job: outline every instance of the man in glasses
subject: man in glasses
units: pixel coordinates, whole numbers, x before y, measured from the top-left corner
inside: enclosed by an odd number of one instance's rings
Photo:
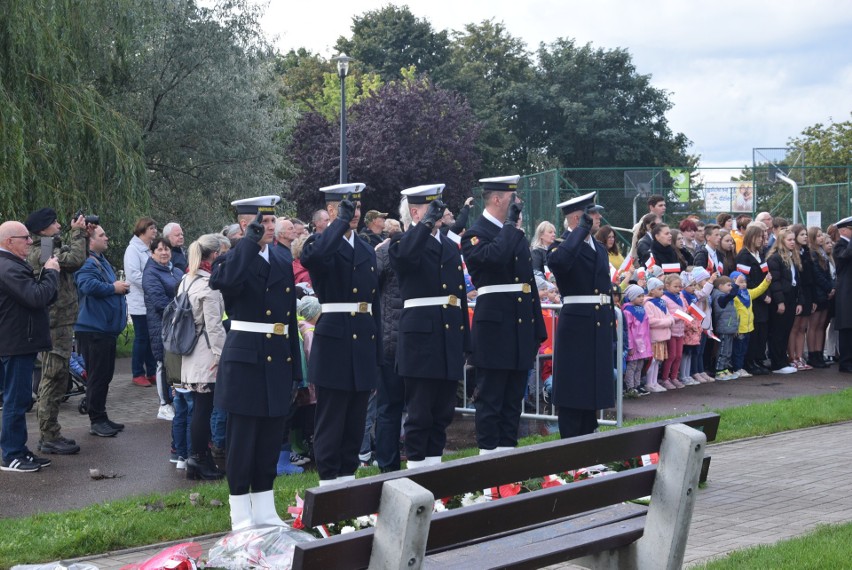
[[[48,307],[57,297],[59,274],[59,264],[54,256],[45,262],[43,271],[38,277],[26,260],[33,242],[25,225],[15,220],[0,224],[0,360],[5,372],[4,401],[0,434],[0,448],[2,455],[0,470],[10,472],[35,472],[52,463],[49,459],[37,457],[27,448],[27,431],[25,414],[31,402],[32,376],[37,353],[51,350],[51,343]]]

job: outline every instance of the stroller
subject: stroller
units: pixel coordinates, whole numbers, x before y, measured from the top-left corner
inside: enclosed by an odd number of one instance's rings
[[[82,356],[76,352],[72,352],[69,362],[69,368],[68,381],[66,392],[62,398],[61,402],[67,402],[72,396],[84,395],[78,405],[78,413],[83,414],[88,414],[87,400],[85,396],[87,374],[85,368],[85,363]],[[32,402],[28,411],[33,408],[37,399],[38,392],[41,379],[41,368],[37,367],[34,371],[33,376],[33,393]]]

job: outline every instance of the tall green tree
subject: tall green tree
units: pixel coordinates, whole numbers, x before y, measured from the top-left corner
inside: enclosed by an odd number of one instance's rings
[[[447,31],[435,31],[428,20],[417,18],[407,6],[397,6],[389,5],[382,8],[366,12],[362,15],[353,17],[352,38],[339,37],[335,46],[338,51],[354,58],[364,65],[366,70],[378,72],[384,82],[388,82],[399,78],[401,70],[414,65],[420,73],[429,73],[446,62],[449,54],[449,40]]]
[[[0,4],[0,212],[5,219],[21,218],[34,209],[47,206],[55,208],[64,218],[80,208],[109,215],[111,224],[122,224],[147,206],[146,178],[141,131],[133,120],[118,112],[99,87],[120,77],[127,38],[134,33],[125,20],[113,20],[102,10],[104,3],[69,0],[45,0],[37,2],[10,0]],[[131,0],[116,0],[112,4],[117,11],[130,9]]]
[[[809,182],[817,182],[821,184],[834,183],[848,183],[849,170],[852,163],[852,120],[837,122],[831,121],[826,125],[820,123],[807,127],[802,131],[800,136],[792,137],[788,140],[788,147],[799,148],[803,149],[805,154],[805,164],[808,168],[807,175]],[[842,168],[824,168],[812,169],[809,167],[830,167],[832,166]]]
[[[448,61],[432,74],[437,84],[464,94],[482,127],[478,147],[481,153],[484,173],[502,173],[526,171],[530,161],[524,142],[520,137],[521,127],[518,123],[517,100],[519,93],[527,88],[532,81],[534,73],[530,54],[526,49],[523,41],[509,34],[504,24],[490,20],[484,20],[480,24],[467,24],[462,32],[452,32],[452,42]]]
[[[518,93],[519,122],[524,128],[523,137],[532,149],[538,148],[549,157],[556,158],[562,166],[582,167],[631,166],[662,166],[686,164],[689,141],[683,133],[672,133],[665,113],[673,107],[666,92],[652,86],[650,75],[638,74],[628,50],[594,48],[589,44],[578,47],[572,39],[559,39],[551,44],[539,46],[535,79],[529,89]]]

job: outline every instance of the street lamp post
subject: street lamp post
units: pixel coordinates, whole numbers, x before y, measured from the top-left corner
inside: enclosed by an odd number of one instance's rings
[[[340,128],[340,178],[339,182],[342,184],[348,182],[347,161],[346,124],[346,109],[345,86],[345,79],[348,73],[350,58],[342,53],[332,60],[337,62],[338,75],[340,79],[341,93]]]

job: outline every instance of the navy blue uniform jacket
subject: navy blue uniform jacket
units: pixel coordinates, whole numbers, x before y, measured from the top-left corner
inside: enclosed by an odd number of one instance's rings
[[[389,246],[391,265],[398,275],[402,300],[453,295],[460,299],[460,308],[449,304],[402,309],[399,325],[397,352],[397,371],[401,377],[439,379],[458,381],[463,380],[465,352],[469,352],[469,341],[467,301],[460,251],[454,242],[439,232],[440,243],[423,224],[418,224],[403,234],[395,234]]]
[[[372,313],[322,313],[315,328],[314,339],[308,364],[309,380],[318,386],[339,390],[368,391],[374,388],[380,360],[380,312],[378,290],[378,277],[375,250],[366,242],[355,234],[353,247],[342,238],[350,226],[336,218],[321,234],[312,236],[305,242],[300,259],[303,266],[308,269],[314,290],[321,303],[372,303]]]
[[[507,224],[500,228],[482,215],[462,237],[462,251],[474,286],[478,288],[489,285],[528,283],[531,292],[491,293],[476,298],[471,336],[473,355],[472,362],[476,367],[507,370],[528,370],[532,368],[540,345],[547,337],[538,292],[533,275],[530,247],[522,231],[515,227]]]
[[[605,409],[614,406],[614,316],[611,304],[584,303],[566,305],[561,309],[554,341],[554,375],[552,399],[557,406],[589,410]],[[594,251],[585,240],[589,230],[578,227],[548,254],[548,265],[556,279],[561,296],[610,294],[611,286],[608,255],[603,245],[593,239]]]
[[[229,330],[219,363],[214,397],[215,405],[228,412],[256,417],[277,417],[285,415],[290,407],[293,382],[301,380],[302,374],[296,315],[295,284],[291,265],[287,263],[279,251],[269,244],[269,263],[259,255],[260,245],[248,239],[241,239],[233,249],[216,261],[210,280],[210,287],[222,291],[229,319],[261,323],[281,323],[289,325],[288,336]]]

